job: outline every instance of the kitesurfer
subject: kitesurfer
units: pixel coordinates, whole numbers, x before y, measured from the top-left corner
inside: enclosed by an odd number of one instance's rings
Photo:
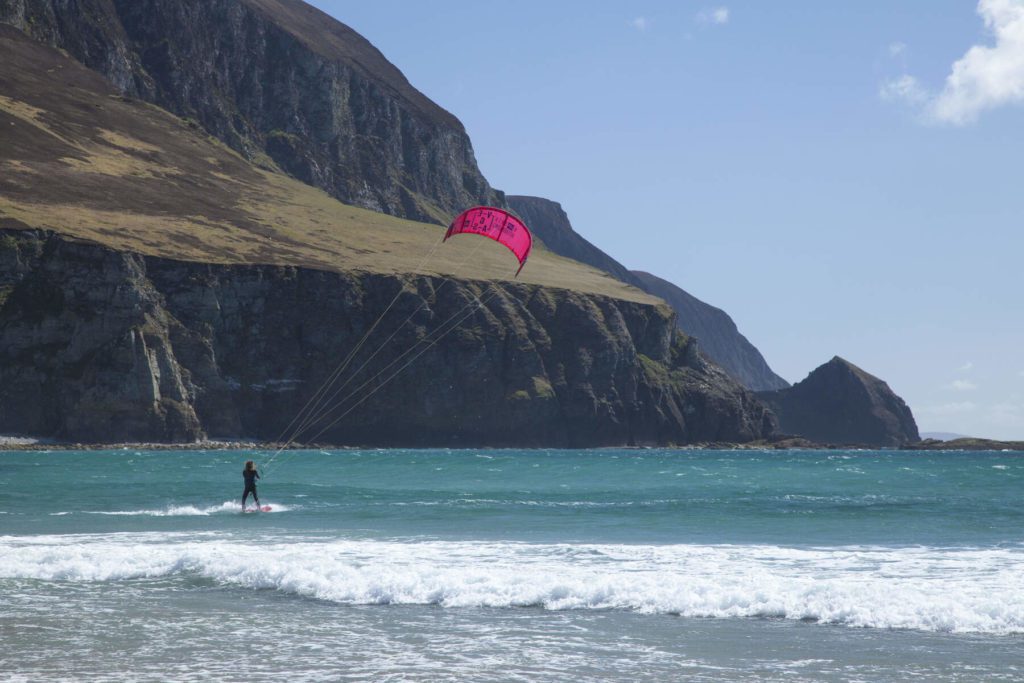
[[[246,460],[243,472],[244,483],[245,485],[242,500],[242,506],[243,512],[246,511],[246,502],[250,493],[252,494],[256,505],[256,510],[260,510],[260,505],[255,483],[260,477],[253,460]]]

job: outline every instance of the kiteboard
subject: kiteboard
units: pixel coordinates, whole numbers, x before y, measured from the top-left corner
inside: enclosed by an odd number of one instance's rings
[[[247,508],[243,510],[244,513],[265,512],[270,512],[273,508],[269,505],[264,505],[257,508]]]

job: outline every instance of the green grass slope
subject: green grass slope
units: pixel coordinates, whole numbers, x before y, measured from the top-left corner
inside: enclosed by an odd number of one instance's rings
[[[0,25],[0,228],[44,229],[136,253],[197,262],[288,265],[338,271],[445,274],[467,279],[512,279],[517,265],[510,253],[497,243],[475,236],[462,236],[440,245],[443,228],[393,217],[344,204],[277,171],[271,164],[253,165],[192,125],[154,106],[120,97],[102,77],[59,52],[33,41],[11,27]],[[536,248],[518,281],[649,303],[660,301],[591,267],[554,255],[541,245]]]

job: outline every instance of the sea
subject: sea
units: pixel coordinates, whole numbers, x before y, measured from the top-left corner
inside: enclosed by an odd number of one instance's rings
[[[327,450],[271,451],[123,450],[0,452],[0,681],[1024,681],[1024,454],[1004,452],[626,450]],[[249,457],[262,469],[259,497],[271,512],[241,513],[242,466]]]

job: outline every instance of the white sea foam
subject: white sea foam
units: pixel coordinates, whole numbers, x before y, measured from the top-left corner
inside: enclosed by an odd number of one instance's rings
[[[451,542],[348,541],[246,544],[217,534],[197,537],[123,533],[115,536],[0,537],[0,578],[76,581],[114,581],[159,577],[198,576],[229,586],[269,589],[346,604],[434,604],[446,607],[539,607],[551,610],[584,609],[617,609],[698,617],[765,617],[810,620],[849,626],[1006,634],[1024,632],[1024,551],[1017,549],[862,548],[800,549],[772,546],[632,545],[588,545]]]
[[[205,516],[229,513],[239,513],[241,504],[236,499],[209,506],[183,505],[173,505],[162,508],[130,510],[96,511],[83,511],[82,514],[112,516],[141,516],[164,517],[187,516]],[[262,501],[262,505],[270,505],[273,512],[284,512],[296,509],[291,506],[266,501]],[[67,511],[51,513],[52,516],[75,514]],[[253,505],[250,501],[249,505],[250,509]]]
[[[23,446],[40,444],[46,441],[38,438],[7,435],[0,435],[0,448],[11,446]]]

